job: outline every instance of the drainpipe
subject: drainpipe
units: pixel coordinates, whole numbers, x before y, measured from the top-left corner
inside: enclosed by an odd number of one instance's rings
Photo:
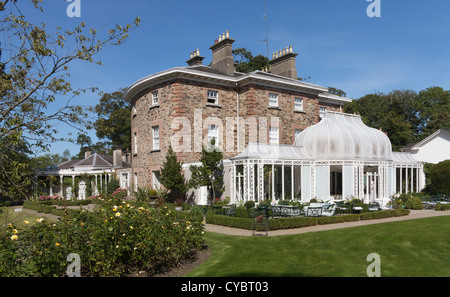
[[[240,131],[239,114],[239,95],[238,82],[236,82],[236,89],[237,113],[237,121],[236,119],[237,127],[237,150],[239,153],[240,145]]]

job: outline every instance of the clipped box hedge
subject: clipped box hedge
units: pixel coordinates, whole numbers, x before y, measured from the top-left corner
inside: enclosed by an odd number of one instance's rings
[[[299,217],[283,218],[269,219],[269,230],[275,230],[297,228],[319,225],[366,220],[377,219],[407,215],[411,212],[406,209],[401,209],[397,210],[388,210],[358,214],[354,214],[338,216],[324,217]],[[213,212],[208,212],[206,216],[206,223],[211,224],[243,229],[251,230],[252,226],[252,219],[243,217],[234,217],[214,214]]]

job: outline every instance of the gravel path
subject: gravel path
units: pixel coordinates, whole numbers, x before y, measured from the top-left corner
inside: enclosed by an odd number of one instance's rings
[[[369,220],[362,220],[355,222],[348,222],[313,226],[300,228],[278,230],[268,231],[269,236],[288,235],[297,234],[320,231],[330,230],[374,224],[399,221],[432,217],[450,215],[450,211],[419,210],[411,210],[410,214],[406,216]],[[205,224],[205,231],[213,232],[237,236],[251,236],[251,230],[241,229],[209,224]]]

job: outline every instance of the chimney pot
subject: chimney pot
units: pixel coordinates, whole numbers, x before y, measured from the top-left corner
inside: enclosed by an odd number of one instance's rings
[[[269,61],[269,71],[274,74],[282,76],[293,79],[297,79],[297,72],[295,64],[295,57],[298,55],[292,51],[292,45],[277,51],[273,54],[273,59]]]
[[[226,38],[229,38],[229,30],[226,30]]]
[[[226,33],[223,33],[218,36],[218,43],[217,39],[214,45],[210,47],[211,51],[212,49],[213,59],[211,67],[222,71],[228,75],[232,75],[235,71],[234,59],[232,53],[232,45],[235,41],[229,37],[229,32],[227,29]]]

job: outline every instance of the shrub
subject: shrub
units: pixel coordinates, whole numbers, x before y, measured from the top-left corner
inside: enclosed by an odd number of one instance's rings
[[[437,203],[435,207],[435,210],[440,211],[449,210],[450,208],[450,203],[445,204]]]
[[[245,201],[244,206],[248,209],[255,207],[255,202],[250,200],[246,202]]]
[[[10,239],[4,230],[0,230],[0,276],[9,276],[24,275],[23,267],[27,266],[27,270],[31,276],[64,276],[68,263],[66,258],[69,253],[79,253],[81,260],[81,270],[84,276],[124,276],[141,270],[151,274],[159,271],[163,271],[185,259],[191,257],[193,252],[201,248],[203,244],[203,217],[201,213],[197,212],[173,211],[166,207],[156,208],[145,206],[136,207],[124,201],[117,203],[116,199],[103,201],[93,213],[83,210],[57,210],[50,206],[39,205],[35,203],[26,203],[26,207],[51,208],[52,213],[56,212],[64,217],[57,223],[48,223],[44,220],[37,221],[14,242]],[[3,269],[3,263],[10,263],[7,269]],[[4,250],[11,251],[3,254]]]
[[[405,207],[406,209],[421,210],[423,209],[423,204],[421,199],[417,197],[410,197],[406,202]]]
[[[450,179],[448,178],[450,175],[450,160],[446,160],[432,166],[428,175],[430,183],[425,190],[432,195],[439,194],[450,195]]]

